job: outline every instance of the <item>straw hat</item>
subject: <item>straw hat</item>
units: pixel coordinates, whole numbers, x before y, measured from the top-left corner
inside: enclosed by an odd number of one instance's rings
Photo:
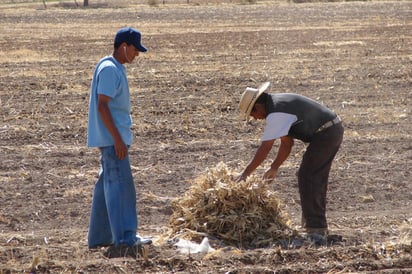
[[[239,107],[241,114],[244,118],[248,119],[255,103],[261,94],[269,87],[270,83],[271,82],[266,82],[262,84],[257,88],[258,89],[247,87],[246,89],[242,95],[240,100]]]

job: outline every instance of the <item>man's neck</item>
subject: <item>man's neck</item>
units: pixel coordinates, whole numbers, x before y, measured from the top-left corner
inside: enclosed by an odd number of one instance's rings
[[[122,55],[123,54],[120,54],[118,50],[114,50],[113,54],[111,55],[121,64],[122,64],[126,63]]]

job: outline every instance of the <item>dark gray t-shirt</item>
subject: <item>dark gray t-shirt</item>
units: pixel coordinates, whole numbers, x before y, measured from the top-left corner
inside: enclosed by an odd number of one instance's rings
[[[263,135],[262,140],[267,140],[274,139],[285,136],[289,136],[303,141],[304,142],[310,142],[317,129],[327,122],[334,119],[337,115],[332,111],[323,105],[307,97],[301,95],[288,93],[279,93],[275,94],[270,94],[265,106],[267,115],[266,120],[266,127]]]

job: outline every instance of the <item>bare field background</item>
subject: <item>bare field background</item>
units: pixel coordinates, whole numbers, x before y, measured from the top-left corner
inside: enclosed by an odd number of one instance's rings
[[[0,4],[0,122],[0,146],[2,158],[0,162],[0,273],[115,273],[365,273],[410,273],[412,269],[411,252],[412,209],[411,164],[412,10],[412,2],[356,2],[295,4],[263,1],[253,5],[241,5],[237,2],[151,6],[130,1],[120,1],[118,6],[98,5],[88,8],[73,8],[69,0],[70,5],[50,4],[44,9],[41,2],[33,4]],[[271,92],[295,92],[317,99],[336,111],[344,121],[345,131],[344,142],[332,169],[328,197],[328,214],[332,231],[345,237],[343,244],[317,248],[309,245],[296,250],[273,247],[251,250],[225,249],[206,257],[199,255],[179,255],[173,247],[162,241],[168,227],[172,199],[181,197],[198,175],[222,162],[239,171],[252,156],[258,144],[263,125],[259,121],[246,126],[239,119],[237,108],[239,97],[246,86],[255,86],[266,80],[272,81]],[[127,66],[132,97],[135,141],[130,153],[138,195],[139,234],[155,237],[155,245],[149,248],[149,258],[128,258],[108,259],[103,256],[104,250],[87,250],[86,238],[91,196],[99,165],[98,152],[85,146],[89,86],[95,64],[104,55],[111,54],[113,36],[117,29],[129,24],[143,31],[143,43],[151,50],[138,58],[136,63]],[[295,174],[305,146],[298,141],[273,186],[295,224],[299,226],[300,210]],[[261,175],[268,162],[256,172]]]

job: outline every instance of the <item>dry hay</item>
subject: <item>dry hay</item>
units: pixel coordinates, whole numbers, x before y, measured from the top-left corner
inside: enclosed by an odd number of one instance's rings
[[[289,217],[281,209],[281,203],[276,194],[268,188],[267,184],[261,179],[251,175],[246,181],[235,182],[235,172],[231,170],[223,163],[219,163],[215,168],[207,169],[205,173],[196,178],[190,188],[181,198],[175,199],[172,203],[173,214],[168,222],[174,235],[181,235],[188,231],[185,236],[194,239],[196,233],[216,238],[226,244],[244,248],[264,247],[278,240],[289,238],[293,232],[290,226],[291,222]]]

